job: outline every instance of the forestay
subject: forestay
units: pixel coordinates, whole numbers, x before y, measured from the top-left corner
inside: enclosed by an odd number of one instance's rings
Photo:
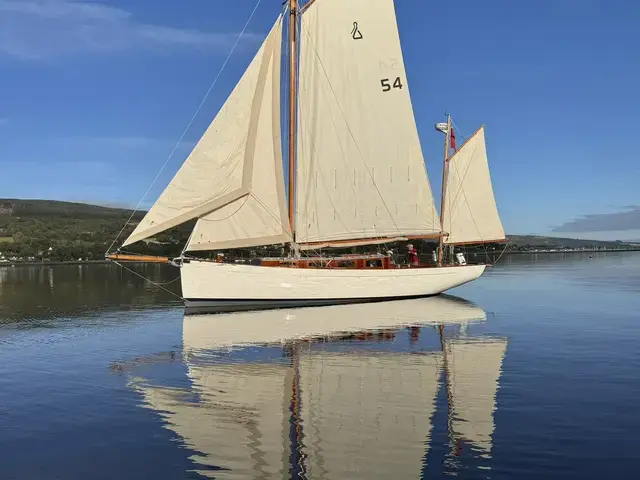
[[[444,242],[449,244],[499,241],[504,240],[505,236],[502,224],[500,220],[494,196],[487,159],[484,131],[482,127],[448,160],[447,190],[446,195],[443,231],[448,234]]]
[[[322,242],[336,240],[406,236],[439,233],[440,227],[425,167],[412,109],[392,0],[323,0],[312,3],[301,17],[297,137],[296,202],[295,228],[297,242]]]
[[[207,130],[181,168],[142,221],[123,245],[128,245],[195,218],[199,218],[187,249],[192,250],[240,247],[285,242],[291,238],[286,213],[280,137],[280,72],[282,29],[279,17],[257,54]]]

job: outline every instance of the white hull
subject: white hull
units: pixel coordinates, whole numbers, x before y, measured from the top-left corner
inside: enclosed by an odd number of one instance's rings
[[[182,292],[187,308],[214,308],[221,311],[326,305],[414,298],[435,295],[474,280],[481,276],[485,269],[485,265],[473,265],[430,268],[382,269],[305,269],[243,265],[195,261],[191,261],[181,266]]]

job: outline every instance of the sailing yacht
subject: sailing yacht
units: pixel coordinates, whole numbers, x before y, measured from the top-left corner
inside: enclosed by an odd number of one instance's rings
[[[142,260],[125,252],[123,248],[189,221],[197,220],[182,256],[172,262],[181,268],[182,293],[188,307],[208,306],[233,310],[376,301],[435,295],[478,278],[487,265],[468,265],[462,256],[454,265],[452,249],[458,245],[504,241],[505,237],[494,198],[486,154],[484,128],[480,128],[452,154],[452,118],[435,127],[445,134],[442,195],[440,214],[436,210],[416,126],[402,54],[393,0],[309,0],[303,4],[289,0],[256,54],[203,136],[156,202],[116,253],[106,255],[113,261]],[[394,264],[388,254],[332,256],[331,249],[384,244],[417,239],[438,240],[437,263],[414,266]],[[263,258],[250,265],[194,258],[199,253],[270,245],[288,245],[289,255],[278,258]],[[287,71],[287,89],[280,70]],[[288,106],[288,116],[280,114]]]
[[[169,388],[131,374],[129,386],[142,396],[142,406],[158,414],[165,426],[179,437],[181,442],[196,453],[191,457],[199,474],[216,478],[313,478],[324,479],[421,478],[433,442],[434,426],[436,410],[446,408],[446,434],[453,449],[448,456],[457,458],[460,450],[486,467],[491,454],[497,393],[502,361],[506,350],[506,339],[457,333],[446,335],[444,327],[452,329],[487,320],[483,309],[456,297],[442,296],[430,298],[370,304],[363,304],[184,317],[182,354],[189,380],[189,388]],[[440,335],[440,348],[431,340],[418,350],[400,352],[376,343],[361,349],[347,333],[337,333],[333,324],[317,325],[321,316],[335,318],[336,325],[347,325],[350,333],[360,332],[364,338],[372,325],[391,332],[407,325],[435,327],[422,333]],[[242,353],[257,345],[269,346],[265,351],[275,353],[280,344],[285,358],[272,358],[253,349],[250,361]],[[263,327],[243,338],[238,332],[243,324],[275,326],[273,330]],[[447,406],[438,406],[438,395],[445,388]],[[348,349],[341,348],[345,337],[350,339]],[[302,475],[291,474],[298,468]]]

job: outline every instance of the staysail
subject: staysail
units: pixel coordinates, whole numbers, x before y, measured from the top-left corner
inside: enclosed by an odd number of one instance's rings
[[[496,397],[503,358],[506,352],[507,340],[503,338],[487,338],[465,339],[446,340],[447,358],[446,365],[452,401],[453,434],[456,439],[470,444],[479,456],[488,456],[491,452],[494,427],[494,412],[496,408]]]
[[[485,141],[484,128],[482,127],[473,134],[448,161],[448,169],[443,230],[449,235],[445,237],[445,243],[452,244],[500,241],[505,240],[505,233],[498,212],[494,196],[488,164]]]
[[[303,13],[300,22],[300,57],[297,130],[296,209],[295,221],[296,239],[298,243],[433,234],[441,232],[429,184],[412,108],[397,27],[393,0],[323,0],[312,3]]]
[[[128,245],[193,219],[199,218],[187,249],[192,250],[242,247],[286,242],[291,239],[287,216],[282,165],[280,121],[280,75],[282,23],[279,17],[257,54],[207,130],[175,176],[144,218],[124,244]]]

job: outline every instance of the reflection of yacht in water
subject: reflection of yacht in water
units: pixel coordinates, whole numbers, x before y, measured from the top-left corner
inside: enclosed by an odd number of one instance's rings
[[[184,316],[183,353],[191,386],[188,390],[154,386],[132,375],[130,385],[143,396],[144,406],[158,412],[167,427],[181,437],[188,449],[199,452],[192,457],[202,475],[218,478],[288,478],[293,477],[329,479],[358,478],[419,478],[425,469],[432,440],[434,415],[440,398],[445,398],[448,411],[447,432],[456,456],[467,444],[476,458],[489,458],[494,427],[493,414],[501,364],[506,348],[506,339],[469,336],[461,332],[466,324],[485,321],[485,311],[456,297],[438,297],[381,304],[367,304],[196,317]],[[385,329],[388,338],[402,331],[400,327],[434,326],[410,331],[413,342],[421,331],[435,336],[431,344],[423,332],[424,348],[397,351],[393,343],[353,342],[356,332],[373,329]],[[269,355],[270,349],[228,347],[239,345],[266,345],[283,342],[284,357]],[[347,326],[338,337],[333,334],[336,325]],[[268,329],[246,331],[262,322]],[[372,334],[361,334],[363,339],[372,339]]]

